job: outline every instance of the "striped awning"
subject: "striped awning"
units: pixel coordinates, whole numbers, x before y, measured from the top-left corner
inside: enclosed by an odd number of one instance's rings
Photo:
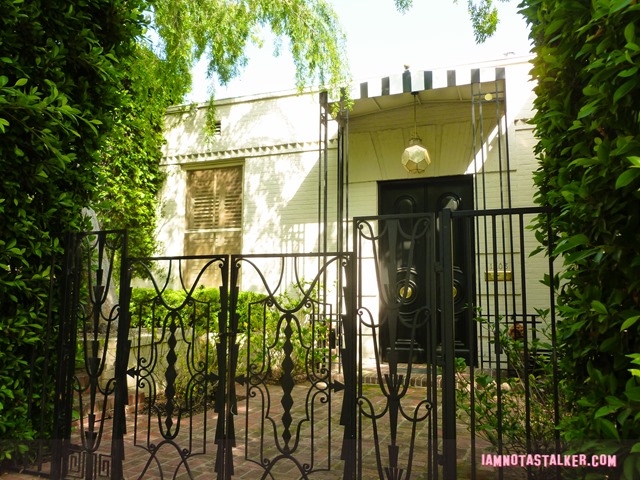
[[[350,89],[349,98],[352,102],[352,106],[347,115],[352,118],[377,112],[405,107],[413,103],[412,94],[417,94],[421,103],[430,102],[470,102],[473,96],[482,93],[490,92],[499,97],[503,95],[503,81],[506,76],[506,68],[502,66],[487,68],[464,68],[414,71],[406,70],[402,73],[355,84]]]
[[[360,83],[354,86],[351,91],[351,98],[355,100],[395,94],[408,93],[452,87],[466,86],[473,83],[492,82],[505,78],[505,67],[496,67],[494,68],[480,68],[448,69],[421,71],[412,72],[408,70],[401,74],[384,77],[379,79]]]

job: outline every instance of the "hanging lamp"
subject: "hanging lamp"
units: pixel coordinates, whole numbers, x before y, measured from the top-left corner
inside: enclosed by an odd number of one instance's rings
[[[402,154],[401,161],[404,168],[409,172],[415,174],[419,174],[424,172],[431,162],[429,154],[426,147],[422,144],[422,140],[417,133],[417,91],[413,93],[414,100],[413,104],[414,108],[414,130],[409,142],[409,145]]]

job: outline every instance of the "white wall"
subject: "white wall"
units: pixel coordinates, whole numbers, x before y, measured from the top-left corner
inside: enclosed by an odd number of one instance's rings
[[[319,107],[316,94],[265,96],[216,102],[216,113],[221,123],[221,134],[209,140],[204,134],[205,106],[184,112],[174,108],[167,116],[167,141],[163,166],[168,176],[162,195],[163,211],[157,234],[165,255],[179,255],[183,253],[183,233],[185,222],[186,170],[239,164],[244,166],[244,183],[243,220],[244,226],[243,253],[263,253],[308,252],[317,251],[318,228],[317,224],[319,149]],[[332,158],[335,163],[335,146]]]
[[[319,131],[320,110],[317,93],[294,94],[290,93],[274,96],[266,95],[216,101],[216,117],[221,123],[220,134],[210,139],[204,134],[206,106],[202,105],[195,108],[173,107],[168,113],[166,121],[167,129],[163,163],[167,178],[162,194],[162,214],[159,222],[158,235],[162,255],[175,256],[184,254],[184,231],[186,223],[186,180],[188,170],[236,165],[243,165],[243,237],[242,254],[310,252],[319,252],[318,202],[321,162]],[[336,130],[335,122],[329,122],[331,143],[328,154],[329,192],[335,192]],[[260,282],[247,273],[243,278],[243,287],[247,288]],[[329,219],[335,219],[335,199],[329,201]],[[329,249],[335,249],[335,239],[333,234]],[[330,227],[335,232],[335,220]],[[280,266],[274,265],[272,270],[277,271]]]

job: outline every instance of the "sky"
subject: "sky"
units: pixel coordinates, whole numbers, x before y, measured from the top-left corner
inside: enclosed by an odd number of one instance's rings
[[[529,30],[527,24],[517,10],[518,0],[494,2],[498,8],[500,21],[495,35],[479,46],[475,42],[465,0],[415,0],[412,8],[405,14],[399,13],[395,8],[393,0],[330,0],[336,12],[347,37],[347,57],[354,84],[403,72],[405,64],[410,65],[410,70],[426,70],[480,63],[484,61],[501,59],[508,55],[521,56],[530,53]],[[295,78],[293,60],[284,45],[279,57],[273,57],[274,46],[270,33],[266,31],[262,33],[264,40],[262,48],[250,46],[248,52],[249,62],[239,77],[223,87],[213,82],[215,98],[220,99],[295,89]],[[205,78],[205,63],[199,63],[194,70],[194,88],[187,98],[188,102],[200,102],[208,100],[211,81]]]

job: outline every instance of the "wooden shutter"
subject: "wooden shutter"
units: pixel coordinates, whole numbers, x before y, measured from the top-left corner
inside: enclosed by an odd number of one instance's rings
[[[186,229],[184,241],[184,255],[236,254],[242,252],[242,215],[243,199],[242,166],[235,166],[200,170],[189,171],[187,175],[187,196]],[[191,280],[195,279],[206,261],[190,260],[187,264],[187,278]],[[219,282],[217,268],[213,270],[201,278],[201,283],[207,286],[216,286]]]
[[[188,197],[187,214],[187,230],[203,230],[238,229],[242,228],[242,167],[226,167],[207,170],[192,171],[188,172],[187,193]]]

